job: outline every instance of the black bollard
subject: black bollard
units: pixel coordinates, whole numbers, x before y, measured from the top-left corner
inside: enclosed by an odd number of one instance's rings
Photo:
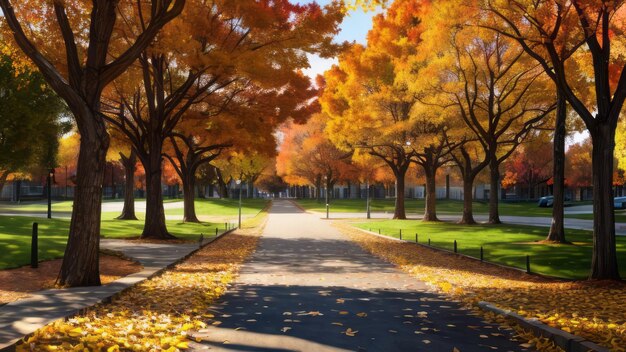
[[[34,222],[32,226],[31,252],[31,268],[38,268],[38,223]]]
[[[454,253],[457,253],[457,242],[458,241],[454,240]]]
[[[530,256],[528,255],[526,255],[526,271],[529,275],[531,273],[530,266]]]
[[[483,262],[484,258],[483,247],[482,245],[480,248],[480,261]]]
[[[399,233],[399,239],[402,240],[402,231],[400,228]]]

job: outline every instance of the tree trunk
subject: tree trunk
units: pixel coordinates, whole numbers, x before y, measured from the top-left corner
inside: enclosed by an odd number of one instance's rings
[[[590,279],[603,279],[620,280],[616,251],[614,206],[612,194],[612,188],[615,140],[615,128],[605,123],[591,131],[593,143],[592,161],[593,173],[593,211],[594,221],[592,267]]]
[[[250,181],[246,184],[247,193],[246,195],[248,199],[254,198],[254,182]]]
[[[561,243],[567,243],[565,236],[564,219],[564,202],[565,178],[564,174],[565,162],[565,150],[566,124],[567,108],[566,101],[563,96],[559,93],[557,99],[557,108],[553,147],[553,188],[552,186],[553,199],[552,220],[550,229],[546,240]]]
[[[463,175],[463,211],[461,220],[458,222],[461,224],[469,224],[467,225],[477,224],[473,216],[473,190],[474,178],[470,175]]]
[[[188,172],[183,178],[183,193],[184,211],[183,222],[191,222],[198,223],[200,222],[196,215],[195,206],[195,195],[194,191],[195,187],[195,172]]]
[[[497,156],[492,156],[490,163],[490,181],[489,204],[489,216],[488,223],[493,224],[500,224],[499,211],[498,207],[499,199],[498,201],[499,191],[498,193],[500,178],[499,165],[497,161]]]
[[[104,180],[106,161],[106,155],[109,145],[109,139],[104,122],[94,116],[83,116],[81,127],[81,140],[77,168],[76,187],[69,234],[59,276],[59,285],[64,286],[97,286],[101,284],[99,272],[99,255],[101,212],[102,188]]]
[[[0,198],[5,185],[6,185],[6,181],[10,173],[7,169],[0,174]]]
[[[136,154],[133,150],[128,157],[121,155],[122,166],[124,166],[125,174],[125,181],[124,202],[123,209],[121,215],[116,219],[123,220],[137,220],[135,209],[135,202],[134,191],[135,187],[134,182],[134,176],[136,165]]]
[[[400,171],[396,173],[396,196],[394,214],[393,219],[406,219],[405,202],[405,197],[404,193],[405,189],[405,175],[406,171],[404,172]]]
[[[157,154],[152,153],[148,156],[149,162],[144,167],[146,171],[146,212],[143,232],[140,238],[163,239],[175,239],[167,230],[163,202],[163,198],[161,180],[162,168],[162,161],[160,152]]]
[[[425,176],[426,180],[425,189],[425,211],[423,221],[439,221],[436,214],[436,169],[432,167],[424,167]]]

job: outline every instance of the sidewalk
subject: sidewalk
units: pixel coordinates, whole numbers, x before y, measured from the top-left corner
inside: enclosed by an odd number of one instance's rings
[[[106,300],[118,293],[146,279],[191,254],[200,247],[198,243],[175,244],[133,243],[124,240],[102,239],[100,248],[118,251],[142,264],[143,270],[103,286],[45,290],[35,293],[30,297],[13,302],[0,307],[0,350],[11,346],[23,337],[52,322],[75,314],[84,309]],[[216,237],[208,237],[203,244],[209,243]]]
[[[257,251],[242,268],[236,283],[211,310],[215,312],[214,321],[205,329],[195,332],[193,336],[202,338],[202,342],[190,344],[193,349],[207,348],[213,351],[438,351],[517,351],[524,350],[508,331],[483,321],[469,310],[439,294],[430,290],[425,284],[365,251],[317,215],[304,213],[287,200],[275,200]]]

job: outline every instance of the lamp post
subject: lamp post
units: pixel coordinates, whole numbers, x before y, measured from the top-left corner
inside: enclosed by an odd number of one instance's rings
[[[52,178],[54,175],[54,169],[50,168],[47,177],[47,199],[48,203],[47,218],[50,219],[52,218],[51,197],[52,195],[51,189],[52,185]]]
[[[328,181],[328,177],[326,176],[324,176],[325,184],[325,197],[326,203],[325,201],[326,207],[326,219],[329,219],[329,196]]]
[[[236,183],[239,187],[239,199],[238,206],[239,204],[238,215],[238,228],[241,228],[241,221],[242,203],[242,182],[239,178],[237,181],[236,179]]]

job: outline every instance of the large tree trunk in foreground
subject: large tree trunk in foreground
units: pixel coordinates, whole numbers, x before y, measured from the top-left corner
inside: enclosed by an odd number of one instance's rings
[[[401,171],[396,173],[396,196],[394,214],[393,219],[406,219],[405,202],[405,176],[406,170],[403,174]]]
[[[123,220],[137,220],[135,209],[135,201],[134,192],[135,188],[134,181],[134,176],[136,165],[136,153],[132,150],[128,158],[121,154],[120,153],[122,163],[124,167],[125,173],[125,181],[124,202],[123,209],[121,215],[116,219]]]
[[[159,152],[158,154],[152,154],[149,156],[150,160],[144,167],[146,171],[146,210],[144,228],[141,238],[162,239],[175,239],[167,230],[165,219],[161,179],[162,171],[162,160]]]
[[[615,128],[607,124],[601,124],[591,131],[593,143],[592,161],[593,173],[593,206],[594,224],[593,237],[594,245],[593,249],[591,279],[620,279],[616,251],[614,205],[612,191],[615,139]],[[597,119],[602,118],[598,115]]]
[[[424,167],[425,176],[426,180],[425,195],[425,211],[423,221],[439,221],[436,214],[436,169],[429,167]]]
[[[490,181],[489,204],[489,216],[488,223],[493,224],[500,224],[501,222],[499,215],[498,202],[499,204],[499,191],[498,193],[500,179],[499,164],[496,157],[494,155],[490,162]]]
[[[183,222],[191,222],[198,223],[200,222],[196,215],[195,204],[195,195],[194,191],[195,187],[195,172],[189,172],[183,176],[183,191],[184,209],[184,213]]]
[[[564,174],[565,162],[565,145],[566,129],[567,103],[561,93],[558,93],[557,102],[557,110],[554,134],[553,151],[553,199],[552,220],[550,229],[546,240],[561,243],[567,243],[565,236],[564,219],[564,202],[565,178]]]
[[[461,220],[458,222],[461,224],[469,224],[467,225],[477,224],[473,216],[473,188],[474,178],[470,175],[463,175],[463,211]]]
[[[109,137],[103,122],[97,123],[97,118],[91,117],[89,126],[82,126],[76,181],[77,185],[75,192],[69,236],[60,272],[59,281],[60,286],[96,286],[101,284],[99,272],[99,251],[101,212],[102,188],[104,178],[106,162],[106,155],[109,144]]]

